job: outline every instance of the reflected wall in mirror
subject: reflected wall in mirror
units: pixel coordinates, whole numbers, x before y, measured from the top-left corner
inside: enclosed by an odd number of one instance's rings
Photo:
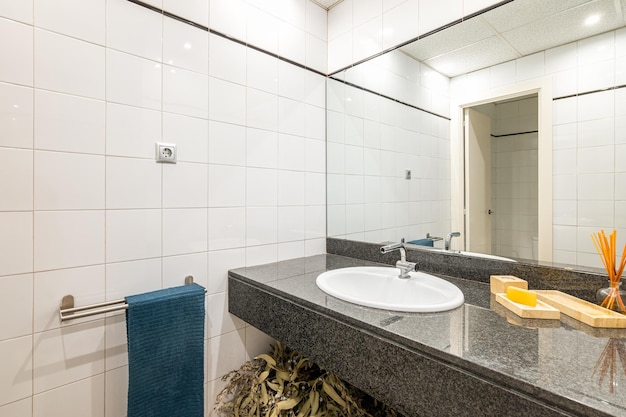
[[[453,231],[465,232],[465,224],[458,210],[463,201],[463,144],[458,103],[466,103],[486,92],[498,97],[498,92],[537,80],[548,86],[548,105],[539,104],[539,137],[549,129],[553,139],[548,172],[538,172],[539,189],[546,178],[553,180],[553,190],[549,202],[552,224],[547,231],[539,221],[539,228],[550,240],[552,261],[558,264],[599,268],[601,264],[589,236],[592,231],[615,228],[622,240],[626,237],[626,151],[626,36],[625,22],[626,0],[560,1],[543,2],[516,0],[444,30],[333,75],[328,80],[327,136],[328,140],[328,236],[375,242],[422,239],[428,235],[442,237]],[[532,259],[532,236],[524,249],[504,256]],[[551,113],[552,122],[547,127],[540,125],[545,111]],[[453,249],[464,249],[465,239],[453,239]],[[593,16],[600,17],[595,25],[586,25],[584,21]]]

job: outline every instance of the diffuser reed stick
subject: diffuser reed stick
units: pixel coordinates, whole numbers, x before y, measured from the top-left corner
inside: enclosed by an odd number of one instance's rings
[[[626,308],[621,297],[620,289],[620,285],[621,276],[626,265],[626,243],[624,246],[619,264],[616,264],[616,232],[614,229],[608,239],[603,229],[598,233],[592,233],[591,237],[595,247],[609,276],[610,290],[608,294],[600,305],[607,308],[612,309],[618,306],[624,312]]]

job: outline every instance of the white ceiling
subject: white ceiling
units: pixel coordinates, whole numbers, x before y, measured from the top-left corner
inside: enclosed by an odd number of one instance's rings
[[[516,0],[512,2],[401,48],[403,52],[428,65],[439,72],[451,77],[484,68],[571,42],[622,27],[626,25],[626,0]],[[584,25],[585,19],[592,15],[598,15],[601,19],[594,25]]]

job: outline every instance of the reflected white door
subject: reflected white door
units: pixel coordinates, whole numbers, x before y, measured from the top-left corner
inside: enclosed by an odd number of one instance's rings
[[[491,235],[492,231],[491,218],[491,125],[490,117],[468,107],[465,111],[465,144],[466,152],[465,175],[465,201],[466,212],[465,216],[466,226],[466,250],[488,254],[491,254]]]

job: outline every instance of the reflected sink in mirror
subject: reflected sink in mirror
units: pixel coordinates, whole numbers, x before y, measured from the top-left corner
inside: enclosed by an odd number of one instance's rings
[[[472,252],[462,251],[457,253],[464,255],[481,258],[511,262],[517,262],[516,260],[500,256],[482,253]]]
[[[364,306],[393,311],[410,312],[439,312],[454,309],[464,304],[464,296],[460,289],[453,284],[440,278],[421,272],[411,272],[408,279],[399,278],[400,269],[388,267],[351,267],[324,272],[317,277],[316,284],[321,290],[330,295],[345,301]]]

